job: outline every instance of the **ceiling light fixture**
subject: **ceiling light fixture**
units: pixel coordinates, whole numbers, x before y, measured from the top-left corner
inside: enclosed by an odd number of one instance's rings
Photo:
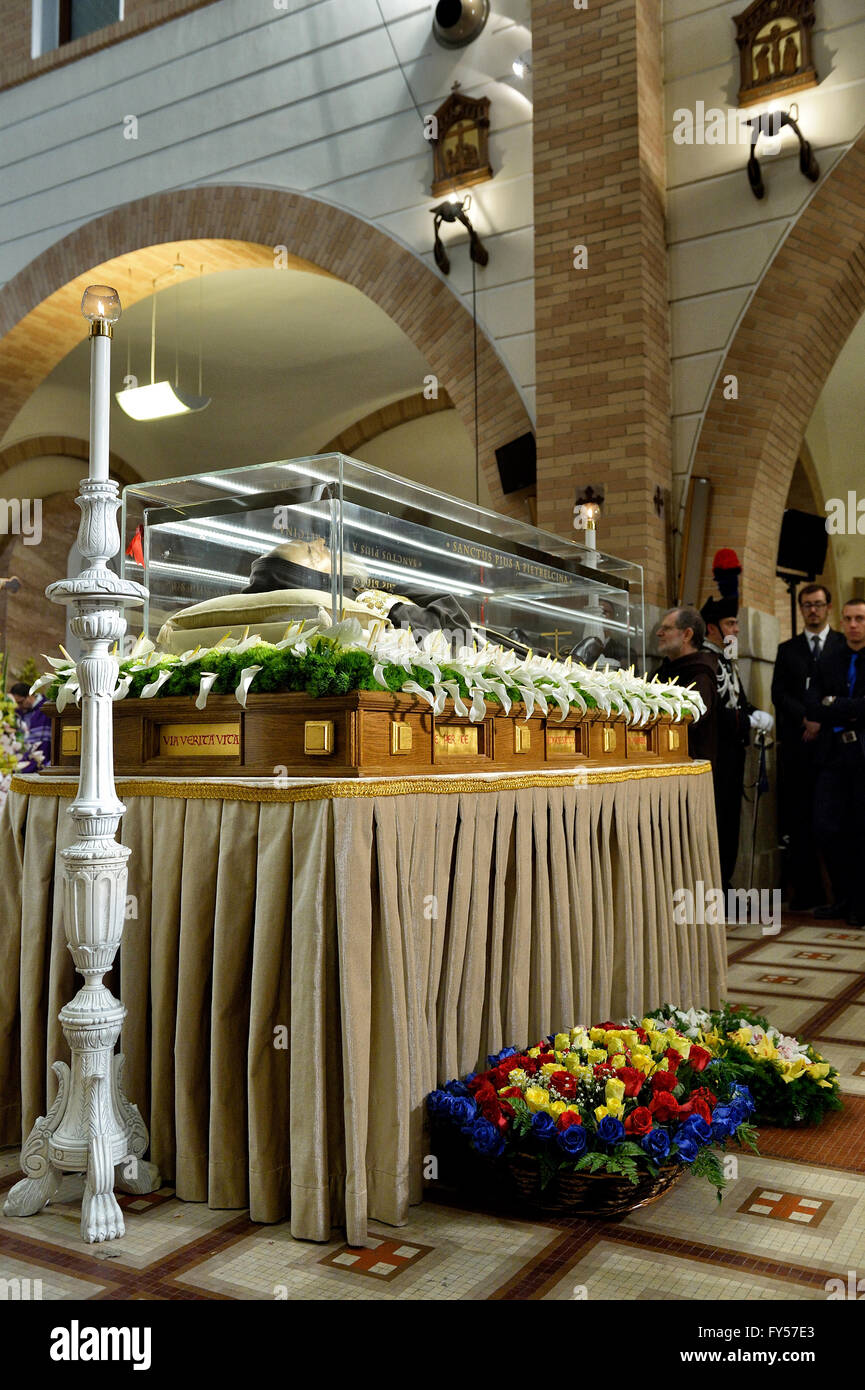
[[[532,73],[531,55],[531,51],[527,50],[512,62],[512,69],[517,78],[523,80]]]
[[[462,197],[458,194],[450,194],[446,200],[431,210],[434,220],[434,257],[438,267],[444,275],[448,275],[450,270],[450,261],[439,233],[442,222],[450,223],[459,222],[468,230],[470,238],[470,259],[478,265],[484,266],[488,264],[489,254],[471,223],[468,214],[471,204],[471,195]]]
[[[202,395],[202,287],[203,265],[199,272],[198,315],[198,394],[194,395],[179,388],[179,360],[177,340],[177,326],[175,322],[175,379],[173,384],[167,379],[156,381],[156,341],[157,285],[160,280],[184,270],[184,265],[178,259],[170,270],[153,279],[151,325],[150,384],[142,386],[131,386],[115,393],[115,399],[129,417],[138,421],[151,421],[201,411],[209,405],[211,398]]]

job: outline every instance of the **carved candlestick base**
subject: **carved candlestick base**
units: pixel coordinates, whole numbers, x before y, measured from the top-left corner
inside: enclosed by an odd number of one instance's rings
[[[47,1114],[36,1122],[22,1149],[23,1179],[11,1189],[3,1210],[11,1217],[38,1213],[56,1193],[64,1172],[85,1174],[80,1231],[85,1242],[100,1242],[124,1235],[124,1221],[113,1188],[144,1194],[160,1186],[157,1167],[142,1160],[149,1138],[139,1110],[126,1098],[122,1085],[123,1055],[113,1053],[127,1011],[102,983],[120,943],[124,923],[129,849],[115,839],[125,807],[117,798],[113,776],[112,698],[117,679],[117,660],[112,651],[127,629],[121,606],[141,603],[148,595],[141,586],[118,578],[105,563],[120,547],[115,513],[119,504],[115,482],[92,478],[82,482],[78,505],[83,509],[78,544],[91,566],[76,578],[55,583],[46,590],[52,600],[72,607],[71,629],[83,646],[77,670],[82,700],[82,752],[79,788],[69,812],[76,823],[77,839],[64,853],[64,922],[69,950],[84,983],[59,1015],[73,1063],[54,1062],[59,1091]]]

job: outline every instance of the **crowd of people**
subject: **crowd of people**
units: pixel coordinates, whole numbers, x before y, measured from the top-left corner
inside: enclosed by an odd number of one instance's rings
[[[779,646],[773,674],[772,699],[777,715],[777,750],[779,829],[787,854],[790,908],[830,920],[844,919],[850,926],[865,927],[865,877],[858,872],[857,858],[865,842],[865,599],[850,599],[842,607],[840,633],[831,627],[831,595],[824,585],[807,584],[797,597],[805,630]],[[700,611],[686,606],[668,611],[657,631],[661,678],[696,686],[706,706],[706,716],[689,729],[689,752],[712,763],[723,887],[729,889],[738,854],[746,749],[753,736],[762,741],[774,730],[773,717],[749,702],[737,665],[738,598],[710,598]],[[830,887],[829,902],[824,887],[823,867]]]

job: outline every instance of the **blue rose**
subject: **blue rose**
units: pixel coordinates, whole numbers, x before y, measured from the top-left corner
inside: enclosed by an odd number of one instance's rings
[[[547,1142],[553,1139],[556,1133],[556,1123],[553,1117],[545,1112],[536,1112],[532,1119],[532,1135],[541,1142]]]
[[[471,1095],[466,1085],[461,1080],[451,1080],[445,1084],[443,1089],[449,1096],[456,1097],[465,1097]]]
[[[587,1148],[587,1134],[582,1124],[574,1124],[569,1126],[564,1130],[556,1132],[556,1140],[558,1145],[566,1155],[573,1158],[579,1157]]]
[[[482,1155],[486,1157],[497,1157],[504,1151],[504,1138],[496,1125],[479,1116],[471,1126],[465,1129],[473,1148]]]
[[[518,1049],[513,1046],[509,1046],[502,1049],[499,1053],[488,1056],[488,1066],[490,1069],[494,1068],[502,1061],[511,1056],[517,1055]]]
[[[712,1138],[712,1132],[711,1125],[701,1116],[694,1114],[686,1119],[683,1128],[690,1130],[696,1140],[703,1145],[710,1143]]]
[[[612,1116],[606,1114],[598,1125],[597,1132],[600,1139],[607,1144],[613,1145],[621,1141],[625,1135],[624,1127],[620,1121]]]
[[[454,1124],[463,1127],[471,1124],[477,1112],[476,1103],[468,1097],[457,1096],[451,1098],[450,1107],[450,1117]]]
[[[643,1136],[640,1142],[642,1147],[652,1160],[656,1162],[661,1162],[669,1156],[670,1146],[670,1140],[666,1131],[654,1127],[650,1132]]]
[[[693,1163],[698,1153],[698,1143],[691,1130],[684,1125],[677,1130],[673,1137],[678,1151],[678,1156],[686,1163]]]
[[[427,1100],[427,1105],[429,1116],[440,1115],[448,1111],[451,1098],[443,1090],[435,1090],[428,1095]]]
[[[730,1105],[718,1104],[715,1109],[712,1116],[712,1137],[717,1140],[723,1141],[733,1134],[737,1126]]]

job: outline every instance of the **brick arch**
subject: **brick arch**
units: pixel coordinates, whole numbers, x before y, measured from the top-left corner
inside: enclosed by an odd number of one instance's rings
[[[743,563],[743,602],[771,611],[778,537],[783,511],[805,430],[835,361],[865,309],[865,131],[825,179],[779,249],[751,300],[730,346],[711,395],[697,443],[691,472],[711,479],[713,492],[704,556],[704,592],[711,588],[711,557],[720,545],[735,545]],[[738,400],[723,399],[724,378],[733,373],[738,379]]]
[[[52,435],[48,436],[32,436],[18,441],[0,450],[0,475],[21,462],[40,457],[55,457],[81,461],[84,466],[82,477],[86,473],[89,460],[89,445],[87,441],[66,436]],[[109,455],[109,474],[124,485],[143,481],[140,473],[112,450]]]
[[[35,387],[82,337],[83,324],[78,312],[81,290],[94,269],[150,247],[193,240],[247,245],[252,264],[273,264],[273,247],[285,246],[293,262],[337,276],[362,291],[389,315],[420,351],[473,434],[473,336],[471,316],[447,285],[414,254],[377,228],[332,205],[289,192],[245,186],[206,186],[160,194],[125,204],[74,231],[31,262],[0,291],[0,438]],[[481,460],[493,498],[506,511],[494,458],[494,448],[533,428],[515,384],[488,338],[478,331],[478,426]]]

